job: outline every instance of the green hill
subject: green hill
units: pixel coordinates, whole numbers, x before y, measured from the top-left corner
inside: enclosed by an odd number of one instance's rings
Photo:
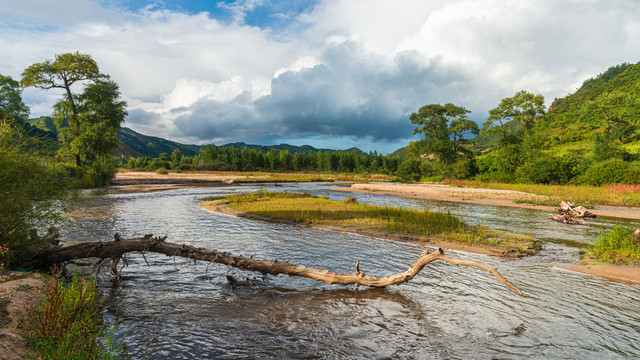
[[[119,130],[116,134],[121,143],[116,152],[116,156],[121,157],[141,157],[156,158],[162,153],[171,154],[175,149],[179,149],[185,156],[192,156],[198,153],[201,146],[197,145],[182,144],[177,142],[157,137],[144,135],[136,132],[126,127]]]
[[[565,97],[554,100],[543,120],[536,126],[536,130],[547,140],[547,144],[552,148],[557,147],[582,148],[585,142],[590,143],[595,134],[599,133],[604,130],[596,128],[591,125],[580,120],[580,110],[587,101],[593,100],[602,94],[616,91],[630,93],[640,97],[640,63],[634,64],[623,63],[610,68],[596,77],[586,80],[576,92]]]
[[[338,151],[353,152],[359,154],[364,154],[363,151],[355,147],[348,149],[344,150],[318,149],[309,145],[296,146],[287,144],[271,145],[257,145],[247,144],[243,142],[239,142],[235,143],[231,143],[220,146],[221,147],[233,147],[241,149],[241,148],[246,147],[251,149],[255,149],[261,152],[266,153],[274,149],[277,152],[287,150],[292,154],[299,153],[309,153],[316,152],[320,150],[324,152],[331,152]]]

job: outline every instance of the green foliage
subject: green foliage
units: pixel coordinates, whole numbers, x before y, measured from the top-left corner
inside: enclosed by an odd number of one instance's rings
[[[102,323],[102,314],[94,280],[89,280],[75,276],[66,285],[62,280],[52,279],[48,282],[42,302],[29,309],[19,323],[19,327],[30,346],[34,348],[39,359],[111,359],[116,358],[124,352],[124,347],[110,336],[109,329],[105,329]],[[108,341],[101,341],[106,336]],[[109,346],[101,347],[101,343]]]
[[[164,175],[168,174],[168,170],[166,168],[162,167],[161,167],[156,170],[156,172],[157,174]]]
[[[511,97],[502,99],[497,107],[489,111],[489,117],[483,125],[482,132],[486,135],[493,135],[498,137],[502,146],[506,147],[510,144],[515,144],[521,142],[523,133],[511,131],[507,124],[513,121],[521,122],[524,126],[525,132],[529,132],[545,113],[544,100],[543,95],[535,95],[523,90]]]
[[[119,130],[126,114],[125,108],[126,104],[119,99],[120,95],[117,84],[109,80],[107,76],[100,73],[97,65],[90,55],[76,53],[57,54],[54,61],[49,60],[29,66],[22,74],[21,83],[23,87],[31,86],[43,89],[61,88],[65,90],[65,97],[56,103],[54,107],[54,121],[63,142],[59,154],[73,157],[77,167],[85,162],[90,162],[101,156],[110,155],[117,146],[118,142],[115,132]],[[73,94],[71,88],[75,83],[88,82],[81,94]]]
[[[421,163],[418,159],[405,159],[399,166],[396,174],[401,181],[406,182],[410,182],[418,180],[421,178],[421,171],[420,167]]]
[[[636,161],[634,162],[628,163],[628,166],[625,172],[623,177],[622,182],[626,184],[640,184],[640,162]]]
[[[466,115],[471,112],[465,108],[449,103],[443,106],[439,104],[432,104],[424,106],[419,109],[418,113],[413,113],[410,117],[411,122],[417,126],[414,130],[414,134],[424,134],[425,138],[420,143],[415,145],[422,153],[431,154],[435,154],[441,162],[452,164],[457,158],[459,152],[465,152],[463,145],[467,143],[466,136],[469,134],[478,134],[479,130],[477,124],[469,120]]]
[[[612,263],[619,263],[636,264],[640,262],[640,244],[638,240],[634,235],[634,229],[619,225],[615,225],[610,232],[601,235],[593,244],[587,247],[587,254],[594,257],[600,261]]]
[[[588,125],[601,129],[612,140],[617,139],[622,143],[625,138],[632,134],[635,129],[640,123],[640,99],[637,94],[630,93],[617,90],[603,93],[592,100],[586,101],[580,110],[580,121]]]
[[[24,103],[21,96],[22,90],[19,83],[11,78],[11,77],[0,74],[0,123],[8,123],[21,122],[27,120],[29,112],[28,108]]]
[[[30,154],[28,144],[19,131],[5,124],[0,126],[0,182],[2,189],[0,193],[0,246],[5,245],[9,248],[9,252],[5,254],[4,261],[10,265],[15,266],[28,257],[42,245],[42,241],[38,235],[37,231],[49,228],[57,222],[59,205],[57,201],[64,198],[68,179],[65,172],[62,168],[51,163],[49,159]]]
[[[594,163],[584,174],[579,177],[577,181],[582,184],[595,185],[599,185],[619,183],[623,181],[625,177],[625,174],[629,166],[627,163],[620,159],[610,159],[602,162]]]
[[[90,162],[101,156],[110,155],[117,146],[119,141],[115,134],[120,128],[127,113],[125,109],[126,104],[119,100],[120,94],[116,83],[109,81],[97,81],[88,85],[81,94],[76,97],[77,101],[75,106],[79,114],[73,117],[72,108],[69,101],[61,101],[56,104],[54,114],[54,120],[58,128],[63,144],[60,150],[61,154],[79,158],[81,163]],[[69,121],[69,126],[62,125],[65,120]]]
[[[518,170],[520,180],[524,182],[544,184],[565,184],[571,181],[577,174],[578,159],[572,156],[560,156],[542,155],[527,162],[521,167]]]

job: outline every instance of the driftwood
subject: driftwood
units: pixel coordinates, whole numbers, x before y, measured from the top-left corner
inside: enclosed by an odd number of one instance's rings
[[[549,219],[563,223],[567,224],[576,225],[588,225],[585,221],[576,220],[576,218],[594,218],[597,216],[590,212],[582,206],[575,207],[573,203],[566,201],[562,201],[560,204],[560,208],[557,208],[556,210],[558,214],[551,214]]]
[[[570,216],[570,215],[565,214],[559,215],[561,214],[551,214],[549,219],[559,222],[572,225],[587,225],[587,223],[582,221],[577,220]]]
[[[574,203],[562,201],[560,204],[560,208],[557,209],[557,212],[562,215],[568,215],[575,218],[594,218],[597,216],[590,212],[582,206],[575,207]]]
[[[501,275],[496,269],[475,261],[450,258],[444,254],[442,248],[430,254],[426,249],[414,264],[405,272],[385,277],[376,277],[367,275],[359,270],[359,261],[355,265],[355,272],[351,274],[336,273],[326,270],[316,269],[285,262],[262,260],[233,255],[229,253],[166,242],[166,237],[155,237],[148,235],[141,238],[125,239],[116,234],[113,242],[88,242],[46,250],[34,256],[30,265],[41,268],[76,259],[85,258],[113,259],[111,270],[118,280],[121,272],[117,268],[119,261],[124,254],[131,252],[152,252],[164,254],[168,256],[177,256],[218,263],[246,270],[275,275],[282,274],[305,277],[330,284],[346,285],[350,284],[374,287],[383,287],[407,282],[417,275],[426,265],[435,260],[441,260],[456,265],[473,266],[489,272],[505,285],[522,295],[521,291]]]

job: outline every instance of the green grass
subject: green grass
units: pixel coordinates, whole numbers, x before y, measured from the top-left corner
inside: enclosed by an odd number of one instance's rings
[[[425,210],[400,208],[334,201],[305,194],[297,194],[282,192],[275,193],[262,190],[257,193],[240,194],[229,196],[226,201],[234,208],[244,212],[278,220],[286,220],[306,224],[329,225],[337,227],[381,231],[427,240],[437,238],[468,245],[488,245],[504,249],[512,247],[522,252],[539,249],[539,244],[529,237],[498,231],[482,226],[468,225],[453,215]]]
[[[111,335],[114,330],[105,328],[102,322],[102,312],[96,289],[95,280],[88,280],[75,275],[67,284],[58,279],[51,279],[46,286],[43,300],[34,306],[29,308],[19,322],[19,326],[25,338],[31,347],[35,350],[37,359],[108,359],[121,358],[117,355],[123,352],[123,348],[119,346],[120,341],[114,341]]]
[[[586,255],[593,257],[598,261],[617,264],[632,264],[636,265],[640,264],[640,244],[633,234],[635,229],[617,225],[610,232],[603,234],[591,245],[586,248]]]

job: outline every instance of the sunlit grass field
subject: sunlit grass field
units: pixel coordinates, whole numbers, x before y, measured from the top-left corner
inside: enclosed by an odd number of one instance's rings
[[[529,237],[498,231],[479,225],[474,226],[465,223],[453,215],[425,210],[388,207],[334,201],[306,194],[297,194],[282,192],[268,192],[263,190],[257,193],[231,195],[225,199],[232,207],[240,211],[276,220],[285,220],[303,224],[325,225],[353,229],[380,231],[398,235],[407,235],[423,240],[437,238],[469,245],[483,244],[506,249],[512,247],[520,251],[537,250],[538,245]]]

